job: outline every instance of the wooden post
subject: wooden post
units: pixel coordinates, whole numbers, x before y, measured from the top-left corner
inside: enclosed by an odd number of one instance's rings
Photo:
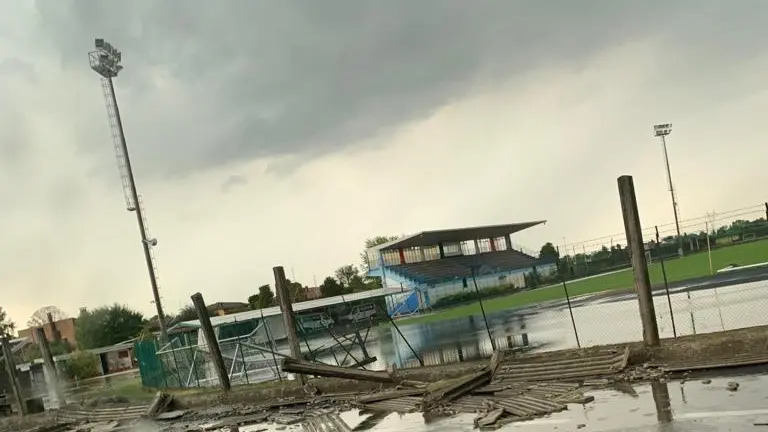
[[[198,292],[192,295],[191,298],[195,307],[204,336],[222,389],[226,392],[230,391],[231,385],[227,371],[223,359],[219,344],[214,331],[202,294]]]
[[[12,356],[12,351],[7,337],[0,335],[0,348],[2,348],[2,352],[7,372],[13,391],[16,400],[20,415],[25,416],[27,413],[27,408],[25,404],[18,379],[15,363]]]
[[[643,330],[643,341],[648,346],[656,346],[660,344],[658,328],[655,312],[642,232],[632,176],[625,175],[618,178],[618,185],[627,241],[629,245],[634,275],[635,287],[637,293]]]
[[[48,379],[49,390],[53,390],[57,400],[59,408],[67,403],[59,381],[56,367],[44,329],[40,327],[36,327],[34,330],[38,345],[44,362],[45,374]],[[56,328],[51,328],[54,333]]]
[[[292,305],[288,291],[287,283],[283,267],[277,265],[273,270],[275,281],[275,289],[278,301],[282,312],[283,322],[289,344],[291,355],[295,359],[299,361],[303,360],[296,328],[295,317],[293,313]],[[297,378],[303,386],[306,382],[305,375],[297,374]]]

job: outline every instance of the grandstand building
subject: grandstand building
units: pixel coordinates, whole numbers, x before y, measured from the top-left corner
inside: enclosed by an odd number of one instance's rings
[[[510,235],[523,230],[546,222],[544,221],[420,232],[368,249],[369,276],[381,278],[384,287],[400,287],[403,292],[386,298],[390,316],[411,314],[427,309],[441,298],[461,293],[476,286],[480,290],[506,285],[518,289],[526,288],[526,275],[535,272],[543,276],[552,274],[557,268],[555,263],[542,261],[531,254],[523,252],[522,248],[513,246]]]

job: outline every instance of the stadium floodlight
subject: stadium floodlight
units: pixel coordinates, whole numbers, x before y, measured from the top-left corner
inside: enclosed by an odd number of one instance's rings
[[[91,68],[104,78],[115,78],[123,68],[121,64],[122,59],[121,52],[114,48],[111,44],[100,38],[95,39],[95,51],[89,52],[89,60]]]
[[[673,124],[670,123],[666,124],[659,124],[654,126],[654,130],[655,136],[659,137],[662,136],[666,136],[670,134],[672,129],[672,125]]]
[[[670,192],[673,208],[678,244],[678,254],[681,258],[683,255],[683,247],[682,238],[680,230],[677,199],[673,184],[666,144],[666,138],[672,131],[672,123],[667,123],[665,124],[658,124],[653,126],[654,136],[661,138],[665,165],[668,181],[669,192]]]
[[[96,38],[94,45],[95,49],[88,53],[90,67],[101,76],[103,94],[105,101],[119,173],[121,178],[126,209],[136,213],[137,220],[152,290],[153,302],[156,306],[162,342],[167,342],[167,325],[161,301],[156,271],[155,259],[151,248],[157,246],[157,239],[149,235],[143,209],[137,189],[126,142],[113,82],[123,68],[121,52],[108,42],[101,38]]]

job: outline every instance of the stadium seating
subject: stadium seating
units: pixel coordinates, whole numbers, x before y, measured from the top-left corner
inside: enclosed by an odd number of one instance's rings
[[[521,252],[513,250],[509,250],[470,255],[460,256],[392,266],[388,267],[389,271],[394,271],[412,280],[431,285],[458,278],[472,277],[473,268],[476,276],[495,273],[500,273],[519,269],[532,267],[538,264],[539,260]]]

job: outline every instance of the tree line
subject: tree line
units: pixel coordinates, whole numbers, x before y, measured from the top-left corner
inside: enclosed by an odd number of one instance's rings
[[[580,277],[602,273],[627,267],[631,262],[628,248],[620,244],[602,245],[599,249],[589,252],[562,253],[552,242],[547,242],[540,249],[539,258],[546,262],[557,263],[559,274],[567,278],[572,277]],[[705,250],[709,241],[709,247],[714,248],[735,243],[768,237],[768,223],[765,218],[758,218],[753,220],[736,220],[712,230],[708,233],[703,230],[689,233],[687,232],[680,234],[684,253],[691,253]],[[657,242],[654,238],[647,238],[648,252],[653,260],[659,257],[676,257],[679,244],[676,236],[665,236]]]

